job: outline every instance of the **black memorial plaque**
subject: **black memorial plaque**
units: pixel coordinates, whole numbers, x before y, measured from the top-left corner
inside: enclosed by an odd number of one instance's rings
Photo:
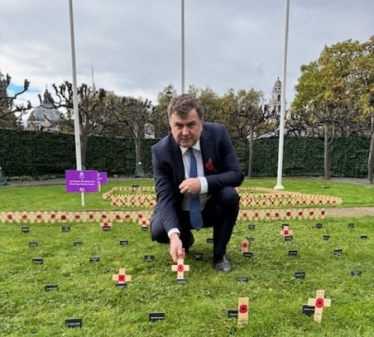
[[[238,318],[238,310],[236,309],[230,309],[228,310],[227,311],[227,316],[230,318]]]
[[[38,242],[34,241],[30,241],[32,242],[29,242],[29,247],[38,247]]]
[[[252,237],[246,237],[246,239],[247,239],[249,243],[254,241],[254,238]]]
[[[322,223],[318,223],[314,226],[318,229],[322,229],[323,228],[323,224]]]
[[[253,224],[249,224],[248,227],[249,230],[254,230],[255,229],[255,225]]]
[[[343,251],[342,249],[334,249],[333,254],[337,256],[338,256],[342,255]]]
[[[306,273],[302,271],[296,271],[294,275],[295,278],[298,279],[305,279]]]
[[[56,284],[48,284],[44,286],[45,291],[59,290],[58,289],[58,285]]]
[[[297,256],[298,252],[297,250],[289,250],[288,253],[289,256]]]
[[[30,228],[26,226],[23,226],[21,230],[22,230],[23,233],[29,233],[30,232]]]
[[[149,227],[148,229],[148,226],[141,226],[142,231],[148,231]]]
[[[186,284],[187,283],[187,279],[177,279],[176,282],[178,284]]]
[[[90,263],[100,262],[100,257],[98,256],[92,256],[94,257],[90,257]]]
[[[368,236],[366,235],[362,235],[361,234],[360,239],[364,239],[364,240],[368,239]]]
[[[83,323],[81,318],[69,318],[71,319],[66,319],[65,324],[67,328],[82,328]]]
[[[203,260],[203,253],[195,253],[194,255],[193,253],[193,258],[196,260],[200,261]]]
[[[284,240],[287,241],[293,241],[293,236],[289,235],[288,236],[284,236]]]
[[[285,227],[289,227],[289,224],[282,224],[281,227],[283,230]]]
[[[122,245],[128,245],[129,243],[129,241],[127,240],[120,240],[120,245],[124,246]]]
[[[79,246],[83,245],[83,242],[81,241],[74,241],[73,245],[75,246]]]
[[[314,315],[315,309],[315,307],[314,306],[304,305],[302,307],[301,313],[310,316]]]
[[[111,226],[104,226],[106,225],[102,226],[102,230],[106,232],[109,231],[111,231]]]
[[[243,257],[250,258],[254,255],[253,254],[252,252],[243,252],[242,256],[243,254]]]
[[[145,255],[144,258],[145,261],[150,262],[154,261],[154,255]]]
[[[322,239],[323,237],[323,240],[327,241],[330,240],[331,236],[330,238],[330,235],[323,235]]]
[[[166,319],[165,318],[165,313],[157,312],[152,312],[154,313],[149,313],[149,321],[154,322],[158,321]]]
[[[248,282],[248,277],[240,276],[238,277],[236,277],[236,281],[239,282]]]
[[[213,238],[207,238],[206,241],[208,243],[213,243]]]
[[[32,260],[34,264],[43,264],[44,260],[43,262],[43,258],[33,258]]]
[[[70,226],[62,226],[61,230],[62,228],[62,232],[70,232]]]
[[[355,271],[351,271],[351,276],[358,277],[362,276],[362,271],[358,270],[353,270]]]
[[[127,288],[127,283],[116,283],[115,286],[117,289],[123,289]]]
[[[348,223],[348,228],[354,228],[355,226],[355,224],[353,223]]]

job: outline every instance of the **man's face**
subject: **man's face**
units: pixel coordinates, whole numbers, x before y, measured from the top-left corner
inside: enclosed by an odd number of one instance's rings
[[[193,146],[200,138],[203,124],[203,120],[199,118],[196,109],[192,109],[187,116],[183,118],[173,113],[169,119],[169,123],[171,128],[171,132],[174,138],[178,145],[188,148]]]

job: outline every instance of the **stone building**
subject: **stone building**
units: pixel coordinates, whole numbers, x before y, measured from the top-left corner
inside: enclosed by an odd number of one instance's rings
[[[44,98],[42,104],[34,109],[31,113],[27,121],[26,129],[28,130],[37,131],[41,130],[48,131],[59,131],[59,126],[57,122],[61,119],[61,113],[54,107],[53,103],[53,99],[47,88],[44,94]]]

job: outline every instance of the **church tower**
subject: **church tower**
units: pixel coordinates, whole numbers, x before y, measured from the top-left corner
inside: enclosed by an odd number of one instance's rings
[[[278,77],[274,85],[272,90],[271,97],[269,104],[269,110],[275,114],[273,115],[280,115],[281,111],[281,100],[282,84]]]

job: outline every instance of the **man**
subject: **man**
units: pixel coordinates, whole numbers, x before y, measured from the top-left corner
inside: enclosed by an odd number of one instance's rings
[[[231,271],[231,265],[226,255],[226,247],[230,239],[237,217],[239,209],[239,197],[234,187],[239,186],[242,182],[244,177],[226,128],[220,124],[204,122],[203,117],[203,109],[200,101],[188,95],[184,94],[172,100],[168,108],[168,114],[171,133],[152,147],[152,159],[153,171],[156,184],[157,202],[151,221],[151,231],[152,239],[162,243],[170,243],[170,254],[174,262],[184,257],[195,240],[190,229],[199,229],[203,227],[213,227],[213,259],[215,268],[220,271]]]

